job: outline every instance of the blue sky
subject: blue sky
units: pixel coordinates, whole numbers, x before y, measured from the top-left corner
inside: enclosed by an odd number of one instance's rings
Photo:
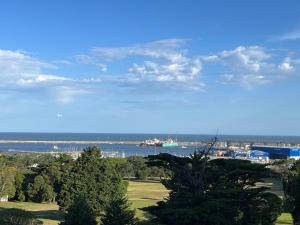
[[[142,133],[203,133],[276,135],[300,135],[300,2],[296,0],[286,1],[274,0],[228,1],[164,0],[100,1],[58,0],[44,1],[32,0],[24,1],[0,1],[0,131],[57,132],[119,132]]]

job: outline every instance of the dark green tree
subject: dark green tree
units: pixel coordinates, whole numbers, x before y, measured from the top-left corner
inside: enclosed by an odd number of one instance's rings
[[[72,167],[71,170],[64,174],[62,181],[62,187],[58,199],[58,203],[61,209],[67,211],[79,196],[85,199],[89,206],[97,216],[102,212],[109,203],[112,198],[122,196],[126,193],[127,183],[123,181],[119,173],[117,173],[114,166],[106,160],[102,158],[100,151],[97,147],[88,147],[76,161]]]
[[[73,160],[71,156],[66,154],[50,155],[48,155],[44,154],[39,157],[38,166],[35,168],[33,168],[33,172],[37,175],[42,175],[45,181],[45,182],[52,186],[55,192],[58,193],[60,192],[62,184],[62,175],[65,173],[69,173],[67,172],[71,169],[73,162]]]
[[[212,145],[201,151],[196,152],[190,157],[178,157],[167,154],[162,154],[154,156],[149,156],[149,165],[154,166],[159,166],[171,171],[171,175],[169,179],[163,180],[163,184],[170,190],[169,198],[165,201],[159,202],[157,206],[148,207],[146,210],[155,216],[154,221],[165,225],[244,225],[270,225],[275,223],[277,217],[281,210],[281,201],[279,197],[267,191],[267,188],[261,187],[256,187],[256,182],[263,182],[263,178],[270,175],[270,170],[263,165],[250,163],[250,161],[242,160],[223,159],[209,160],[208,154]]]
[[[133,171],[134,171],[134,175],[137,179],[142,180],[148,179],[147,178],[149,174],[149,170],[150,171],[146,164],[146,159],[142,157],[138,156],[131,156],[127,158],[129,164],[132,165]]]
[[[73,204],[69,207],[65,215],[65,219],[64,222],[61,222],[60,225],[97,225],[96,216],[94,212],[90,207],[86,200],[80,197],[75,200],[74,200]]]
[[[129,178],[134,176],[134,172],[132,164],[128,162],[127,158],[109,158],[105,159],[112,163],[115,167],[117,172],[124,178]]]
[[[55,200],[56,194],[54,191],[53,187],[45,181],[44,177],[40,175],[39,175],[34,178],[34,182],[29,184],[28,189],[28,195],[31,201],[42,203],[40,202],[52,202]]]
[[[24,186],[24,182],[25,176],[22,170],[18,170],[15,176],[15,187],[16,191],[15,194],[14,199],[18,201],[25,201],[25,191],[26,191]]]
[[[284,173],[283,174],[283,185],[287,204],[289,207],[287,208],[291,211],[293,219],[295,225],[300,225],[300,173],[300,161],[298,160],[292,164],[288,163],[284,163],[284,167],[290,169]]]
[[[113,199],[111,200],[109,205],[105,208],[104,215],[101,220],[101,224],[104,225],[135,225],[136,223],[135,215],[135,211],[130,209],[130,206],[128,202],[127,198],[123,197],[124,198],[119,198]]]

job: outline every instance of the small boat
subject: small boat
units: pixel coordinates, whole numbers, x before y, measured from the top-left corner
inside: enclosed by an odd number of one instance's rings
[[[186,149],[188,147],[184,146],[181,146],[182,149]]]

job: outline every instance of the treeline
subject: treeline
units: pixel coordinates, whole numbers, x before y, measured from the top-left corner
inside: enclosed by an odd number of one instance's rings
[[[168,154],[162,154],[145,157],[111,158],[103,158],[99,149],[95,147],[88,147],[76,161],[66,154],[53,155],[28,155],[0,156],[0,196],[8,195],[10,200],[41,202],[57,202],[60,208],[65,214],[65,219],[60,225],[134,225],[138,223],[126,197],[128,179],[160,179],[163,184],[170,192],[169,197],[156,205],[142,209],[152,215],[149,223],[157,225],[273,225],[283,209],[292,213],[294,224],[299,225],[300,197],[300,162],[283,162],[272,165],[272,170],[269,165],[256,164],[246,160],[224,159],[209,160],[207,149],[197,151],[189,157],[178,157]],[[283,182],[285,195],[283,200],[263,184],[266,177],[281,178]],[[209,145],[208,150],[213,146]],[[258,181],[261,185],[257,186]]]
[[[59,193],[60,193],[63,182],[63,178],[70,170],[74,165],[76,161],[68,154],[58,154],[54,155],[48,154],[19,154],[15,155],[0,155],[0,196],[8,196],[9,200],[38,202],[36,203],[47,202],[52,202],[56,201]],[[168,176],[167,172],[165,169],[157,167],[147,167],[147,159],[139,156],[131,156],[126,158],[101,158],[101,160],[111,164],[114,170],[124,179],[135,179],[139,180],[154,179],[159,179]]]

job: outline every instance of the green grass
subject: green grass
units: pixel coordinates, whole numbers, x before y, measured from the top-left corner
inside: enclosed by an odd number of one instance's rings
[[[58,208],[57,204],[53,204],[41,203],[43,204],[28,202],[0,202],[0,210],[4,208],[17,208],[32,212],[35,215],[37,219],[42,221],[44,225],[56,225],[61,221],[63,217],[62,213],[58,210]]]
[[[168,192],[163,185],[159,182],[145,182],[131,181],[129,182],[128,191],[128,196],[129,200],[132,204],[132,207],[136,209],[136,214],[139,219],[141,219],[149,217],[149,215],[139,209],[141,208],[149,206],[154,205],[159,201],[163,199],[168,196]]]
[[[278,219],[276,225],[293,225],[291,214],[287,213],[282,213],[280,217]]]
[[[139,219],[146,219],[150,216],[141,210],[139,209],[148,206],[155,205],[159,201],[163,199],[168,196],[168,192],[161,183],[157,182],[150,182],[130,181],[128,188],[128,196],[129,200],[132,204],[132,208],[136,208],[136,214]],[[58,210],[58,206],[55,204],[42,204],[26,202],[8,202],[6,203],[0,203],[0,210],[4,208],[17,208],[24,209],[33,213],[39,220],[43,221],[44,225],[57,225],[61,221],[63,217],[62,213]],[[282,195],[281,183],[277,180],[271,180],[267,180],[267,184],[271,189],[271,191],[279,195]],[[276,225],[292,225],[292,219],[290,213],[283,213],[278,219]]]

